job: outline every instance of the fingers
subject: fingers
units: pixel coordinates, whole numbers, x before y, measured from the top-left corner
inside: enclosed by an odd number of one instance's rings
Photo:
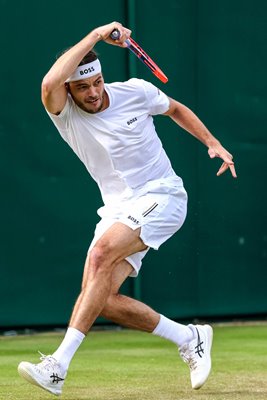
[[[226,162],[224,162],[221,166],[217,173],[217,177],[218,176],[222,175],[229,167],[231,173],[234,178],[237,178],[237,173],[236,175],[235,167],[233,162],[230,164],[229,164]]]
[[[123,26],[121,23],[115,21],[111,23],[97,28],[95,30],[98,36],[107,43],[114,45],[116,45],[122,47],[127,47],[126,43],[125,42],[131,35],[131,30]],[[116,29],[120,32],[120,37],[116,40],[110,39],[110,35],[114,29],[115,30]]]
[[[217,176],[219,176],[225,172],[228,168],[228,164],[224,162],[221,166],[217,173]]]
[[[234,178],[237,178],[237,175],[235,169],[234,163],[232,164],[230,164],[229,167],[231,173]]]
[[[125,43],[126,40],[130,38],[132,31],[129,29],[124,27],[120,24],[118,23],[119,25],[120,26],[113,29],[118,29],[120,33],[120,37],[116,40],[112,42],[114,42],[118,45],[120,45],[124,47],[128,47],[127,46]]]
[[[226,150],[221,146],[218,149],[218,145],[217,148],[213,147],[208,148],[208,153],[211,159],[212,158],[218,157],[220,158],[224,161],[217,173],[217,177],[218,176],[222,175],[229,167],[231,173],[234,178],[238,178],[237,177],[233,160],[233,156]]]

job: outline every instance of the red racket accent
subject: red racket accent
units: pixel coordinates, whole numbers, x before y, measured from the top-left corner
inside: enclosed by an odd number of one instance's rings
[[[163,72],[157,65],[139,45],[131,38],[130,38],[126,40],[126,43],[128,47],[145,65],[151,70],[154,75],[164,83],[166,83],[168,80],[167,76],[163,73]]]
[[[135,42],[132,38],[128,38],[125,42],[130,50],[149,68],[154,75],[164,83],[168,82],[168,78],[167,77],[163,72],[141,47],[140,45]],[[120,32],[116,29],[111,33],[110,37],[114,40],[118,40],[120,36]]]

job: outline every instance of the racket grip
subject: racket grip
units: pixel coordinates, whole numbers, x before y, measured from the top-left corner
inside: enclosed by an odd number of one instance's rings
[[[115,29],[111,32],[110,37],[112,40],[116,40],[120,38],[120,33],[118,29]],[[126,39],[125,42],[128,47],[132,46],[131,45],[131,43],[130,39]]]
[[[111,32],[110,37],[112,40],[116,40],[120,38],[120,33],[118,29],[115,29]]]

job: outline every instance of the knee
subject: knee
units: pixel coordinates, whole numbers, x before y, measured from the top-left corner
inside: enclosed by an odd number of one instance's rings
[[[89,260],[89,274],[94,274],[92,275],[104,273],[107,274],[112,272],[112,266],[114,262],[112,255],[112,249],[109,243],[105,241],[102,242],[100,241],[95,245],[90,252],[88,262]]]
[[[89,257],[89,264],[90,266],[94,266],[97,269],[101,268],[105,260],[107,255],[107,251],[105,247],[103,246],[95,245],[90,252]]]

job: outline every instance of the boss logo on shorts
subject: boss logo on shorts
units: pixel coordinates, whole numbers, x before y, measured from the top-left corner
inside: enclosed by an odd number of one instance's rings
[[[92,67],[90,67],[80,71],[80,75],[83,76],[81,75],[85,75],[87,74],[95,71],[95,69],[92,65]]]
[[[136,224],[140,224],[140,222],[135,218],[129,215],[128,218],[129,219],[135,223]]]

